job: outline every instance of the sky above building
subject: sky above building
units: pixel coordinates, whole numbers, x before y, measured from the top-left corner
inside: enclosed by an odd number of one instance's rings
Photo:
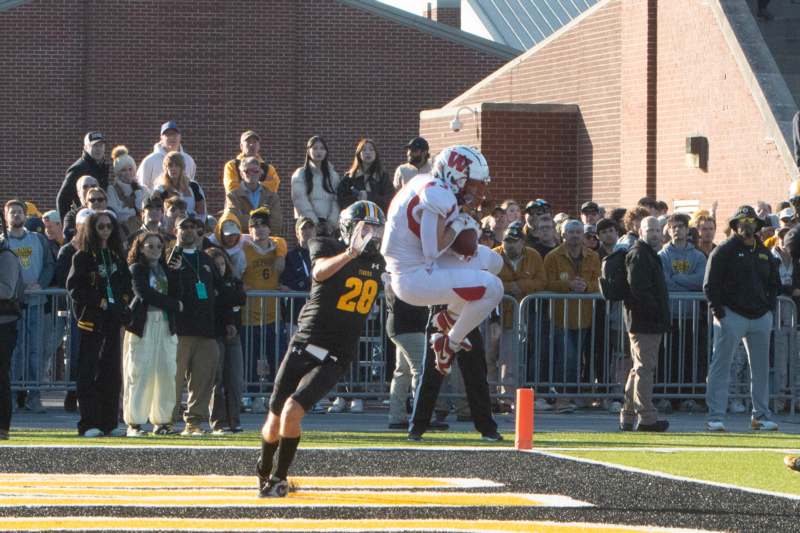
[[[492,40],[491,36],[480,21],[478,17],[466,1],[462,1],[462,29],[466,31],[487,39]],[[410,12],[417,15],[422,15],[426,10],[429,0],[378,0],[381,2]]]

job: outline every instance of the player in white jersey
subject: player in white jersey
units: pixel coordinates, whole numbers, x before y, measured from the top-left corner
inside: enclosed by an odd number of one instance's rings
[[[502,284],[497,276],[483,269],[494,270],[493,252],[477,245],[478,225],[469,215],[459,213],[459,205],[471,205],[482,200],[485,185],[489,180],[489,170],[485,158],[475,149],[463,146],[455,146],[443,150],[434,163],[432,174],[418,175],[404,186],[391,202],[381,251],[386,260],[386,268],[392,288],[400,299],[412,305],[426,306],[447,304],[448,308],[434,317],[434,325],[442,332],[432,335],[431,343],[436,356],[436,366],[441,373],[448,373],[453,358],[460,349],[471,349],[467,336],[497,306],[503,295]],[[458,236],[464,231],[466,239]]]

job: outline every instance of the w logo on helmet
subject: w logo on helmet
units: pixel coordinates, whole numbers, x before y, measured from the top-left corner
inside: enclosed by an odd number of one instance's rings
[[[459,172],[469,176],[469,170],[472,160],[460,153],[454,150],[449,154],[448,163],[447,161],[448,166]]]

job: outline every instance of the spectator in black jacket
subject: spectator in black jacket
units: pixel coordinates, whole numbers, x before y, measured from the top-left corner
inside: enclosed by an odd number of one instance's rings
[[[714,339],[713,354],[709,370],[706,398],[709,410],[707,425],[708,431],[725,431],[724,420],[728,403],[731,357],[743,337],[750,367],[752,404],[751,429],[777,431],[778,425],[770,420],[769,399],[769,364],[770,336],[773,323],[773,312],[781,286],[777,262],[755,235],[764,223],[751,206],[741,206],[728,224],[734,234],[711,252],[706,268],[703,289],[714,318]]]
[[[240,402],[243,386],[243,351],[239,332],[242,326],[241,309],[246,303],[247,297],[241,280],[234,275],[232,262],[227,254],[220,248],[212,247],[205,251],[213,260],[221,281],[220,289],[215,302],[216,327],[215,331],[219,352],[219,358],[212,392],[211,403],[210,425],[214,434],[219,435],[242,432],[240,421]]]
[[[106,142],[105,136],[99,132],[88,132],[84,138],[84,144],[82,156],[67,170],[65,178],[57,195],[57,209],[62,221],[73,206],[80,206],[78,192],[76,186],[78,179],[85,175],[93,176],[101,188],[106,190],[109,184],[109,166],[105,158]]]
[[[308,242],[316,236],[316,227],[311,219],[302,216],[296,220],[295,228],[297,241],[297,246],[289,252],[286,257],[284,270],[280,278],[281,288],[286,290],[308,292],[311,285],[311,263]],[[289,301],[292,305],[292,327],[296,324],[299,313],[306,298],[294,298]]]
[[[127,325],[124,340],[124,374],[123,417],[128,426],[127,437],[140,437],[145,435],[142,426],[149,420],[154,425],[153,434],[172,434],[171,419],[174,406],[177,344],[175,314],[183,309],[182,304],[177,298],[178,290],[178,270],[181,265],[181,258],[177,256],[170,267],[166,264],[164,250],[166,241],[157,233],[142,233],[133,241],[128,259],[132,276],[134,298],[131,305],[131,322]]]
[[[630,290],[624,301],[626,323],[629,333],[633,366],[629,374],[625,388],[624,403],[620,415],[620,430],[631,431],[638,416],[638,431],[664,432],[670,427],[666,420],[657,420],[657,412],[652,400],[653,382],[658,360],[659,349],[663,335],[670,327],[669,301],[662,265],[657,253],[662,241],[661,226],[655,217],[649,216],[642,219],[639,229],[639,239],[635,241],[626,257],[627,278]]]
[[[377,204],[382,210],[387,211],[389,203],[394,193],[394,189],[387,173],[383,168],[380,157],[374,143],[371,139],[362,139],[358,143],[351,168],[345,173],[337,188],[337,198],[339,206],[343,209],[355,202],[361,200],[368,200]]]
[[[72,267],[66,281],[66,287],[72,300],[81,334],[79,352],[77,391],[81,417],[78,423],[78,434],[86,437],[113,436],[125,436],[125,431],[117,427],[120,394],[122,385],[120,331],[129,319],[128,303],[131,299],[131,276],[124,256],[119,225],[113,215],[106,210],[90,214],[80,240],[75,244],[78,250],[73,257]]]
[[[94,211],[83,207],[76,215],[76,234],[60,248],[57,255],[53,285],[60,288],[66,288],[66,281],[72,265],[73,257],[77,251],[76,243],[81,239],[80,235],[89,217]],[[76,315],[73,306],[69,323],[70,333],[69,340],[70,344],[69,355],[69,381],[76,382],[78,375],[78,357],[80,342],[80,329],[78,328]],[[77,412],[77,392],[73,389],[67,391],[64,402],[64,409],[68,412]]]
[[[177,353],[176,402],[173,420],[178,418],[184,380],[188,383],[187,409],[184,415],[185,426],[182,436],[198,436],[204,434],[203,421],[209,419],[209,407],[219,354],[216,336],[215,298],[219,291],[221,281],[212,259],[200,249],[199,229],[203,227],[203,223],[191,213],[176,220],[177,244],[181,249],[182,258],[178,282],[178,298],[184,305],[183,311],[179,312],[177,318],[178,349]]]

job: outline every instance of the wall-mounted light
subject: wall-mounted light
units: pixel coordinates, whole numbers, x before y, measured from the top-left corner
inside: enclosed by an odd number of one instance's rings
[[[471,112],[476,121],[476,128],[477,126],[477,113],[472,107],[468,106],[461,106],[456,112],[455,117],[451,120],[450,125],[452,131],[457,132],[461,130],[464,124],[459,120],[459,116],[461,112],[465,110]]]
[[[685,154],[686,152],[685,160],[686,166],[690,168],[698,168],[706,172],[708,168],[708,159],[709,149],[708,138],[701,136],[686,137]]]

